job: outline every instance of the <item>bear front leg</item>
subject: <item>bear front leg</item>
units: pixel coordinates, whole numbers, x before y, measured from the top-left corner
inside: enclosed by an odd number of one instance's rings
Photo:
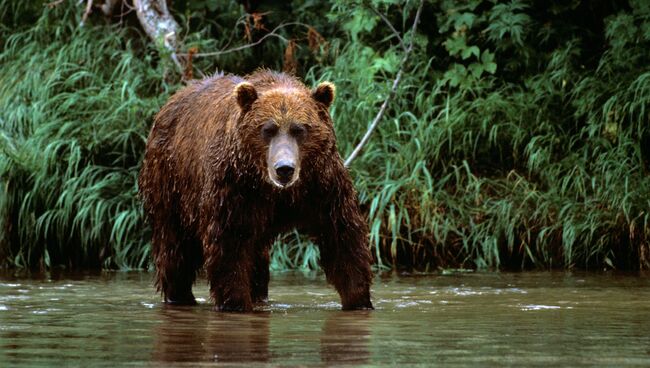
[[[350,242],[345,241],[344,239],[353,239],[352,234],[346,234],[337,239],[324,237],[319,240],[321,259],[321,265],[325,272],[328,282],[334,286],[340,296],[343,310],[374,309],[370,299],[370,286],[372,282],[372,272],[370,266],[370,255],[364,244],[357,239]]]
[[[270,280],[269,261],[269,250],[271,241],[268,246],[266,243],[260,243],[256,251],[253,270],[251,274],[251,288],[252,286],[251,297],[253,303],[262,303],[268,301],[268,285]]]
[[[321,217],[321,227],[316,232],[316,239],[319,245],[322,266],[325,272],[327,280],[335,287],[340,296],[343,310],[366,309],[374,309],[370,299],[370,286],[372,282],[371,257],[368,241],[368,226],[358,207],[353,189],[346,194],[344,190],[340,202],[334,200],[334,206]]]
[[[183,230],[173,224],[159,224],[154,223],[152,240],[154,261],[156,266],[155,284],[162,293],[166,303],[178,305],[192,305],[197,304],[191,289],[195,280],[197,271],[203,263],[200,242],[181,235]]]
[[[216,309],[220,311],[233,312],[251,312],[253,308],[251,296],[251,284],[250,275],[252,267],[252,262],[249,250],[247,246],[231,246],[235,242],[231,242],[227,245],[217,244],[206,247],[206,268],[210,285],[211,296],[215,303]]]

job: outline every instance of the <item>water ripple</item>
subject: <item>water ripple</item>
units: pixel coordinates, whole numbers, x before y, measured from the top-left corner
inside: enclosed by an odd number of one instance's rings
[[[519,305],[518,307],[523,311],[529,311],[548,310],[555,310],[563,308],[559,306],[547,305],[541,305],[531,304],[529,305]]]

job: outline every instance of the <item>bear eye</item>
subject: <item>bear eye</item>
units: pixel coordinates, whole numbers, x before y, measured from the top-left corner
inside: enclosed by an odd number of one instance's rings
[[[289,133],[294,137],[299,139],[300,138],[304,138],[307,132],[307,128],[302,124],[292,123],[289,129]]]
[[[278,131],[278,127],[274,122],[270,121],[267,121],[262,127],[261,131],[262,137],[266,140],[268,140],[272,138],[276,135]]]

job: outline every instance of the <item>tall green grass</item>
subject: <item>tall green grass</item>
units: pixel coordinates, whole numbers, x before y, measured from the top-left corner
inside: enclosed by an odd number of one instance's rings
[[[151,118],[171,91],[162,81],[161,72],[150,59],[153,55],[135,52],[144,38],[133,38],[128,29],[115,26],[81,28],[77,26],[78,13],[74,7],[60,6],[55,9],[38,9],[44,13],[33,26],[8,35],[0,59],[2,66],[0,74],[0,146],[2,154],[0,169],[3,191],[0,196],[4,262],[19,266],[117,267],[122,268],[147,266],[149,251],[140,207],[137,197],[136,176]]]
[[[501,2],[453,0],[427,3],[415,37],[415,49],[405,67],[401,87],[374,136],[350,168],[371,228],[370,242],[378,267],[514,269],[542,268],[635,269],[650,267],[650,133],[649,129],[650,73],[650,8],[641,1],[539,5],[524,1]],[[137,198],[136,178],[152,116],[180,85],[178,75],[128,18],[121,25],[94,18],[94,23],[78,28],[81,9],[72,5],[38,9],[21,7],[23,2],[0,0],[0,9],[18,9],[2,14],[0,65],[0,179],[1,263],[16,266],[139,268],[149,267],[149,235]],[[296,1],[282,10],[318,29],[329,42],[312,52],[304,44],[296,55],[309,85],[325,79],[337,83],[337,97],[333,110],[340,153],[345,156],[357,143],[388,93],[403,53],[397,39],[368,6],[376,6],[400,31],[409,29],[419,1],[330,2],[328,18],[321,17],[322,7]],[[187,28],[186,45],[205,51],[245,42],[242,24],[233,29],[243,10],[231,4],[213,11],[175,1],[178,17]],[[242,74],[260,64],[281,69],[285,44],[274,38],[261,49],[251,49],[239,54],[198,60],[196,66],[208,74],[217,68]],[[318,250],[309,240],[291,232],[275,241],[272,256],[272,269],[317,268]],[[286,29],[285,38],[304,38],[303,29]]]
[[[554,40],[554,48],[533,63],[516,54],[536,53],[535,46],[544,45],[544,35],[514,33],[518,21],[532,23],[535,12],[527,2],[514,1],[508,5],[495,5],[480,12],[470,4],[439,9],[439,23],[455,21],[444,16],[456,14],[456,26],[440,27],[442,35],[439,45],[420,38],[420,50],[438,47],[462,35],[469,50],[474,31],[477,52],[496,51],[496,62],[501,70],[493,76],[486,72],[478,78],[460,73],[461,83],[454,83],[454,72],[470,63],[452,54],[414,57],[409,64],[399,94],[373,140],[352,168],[364,203],[368,209],[372,242],[379,264],[430,269],[440,267],[500,268],[561,267],[638,269],[650,266],[648,239],[650,233],[649,120],[650,85],[647,47],[650,40],[650,9],[641,2],[632,2],[629,12],[608,15],[604,20],[603,53],[594,54],[580,48],[595,29],[575,30],[573,24],[555,24],[555,31],[570,33],[572,38]],[[387,81],[397,70],[399,48],[393,42],[377,41],[380,24],[368,27],[364,44],[363,38],[344,47],[335,64],[315,72],[339,83],[339,99],[334,112],[342,152],[350,152],[390,88]],[[493,42],[484,39],[484,31],[475,25],[483,20],[488,30],[500,26],[493,20],[506,14],[510,30],[498,31]],[[407,26],[410,13],[406,11],[394,20]],[[485,6],[487,2],[468,2]]]

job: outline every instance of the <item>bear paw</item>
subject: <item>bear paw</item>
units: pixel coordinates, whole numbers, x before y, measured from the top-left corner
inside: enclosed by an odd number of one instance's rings
[[[368,300],[367,302],[356,304],[343,304],[342,309],[343,310],[374,310],[372,303]]]
[[[167,295],[165,298],[165,303],[169,305],[196,305],[197,303],[194,296],[191,291],[190,293],[185,293],[177,295]]]
[[[224,312],[252,312],[253,308],[252,309],[252,304],[250,298],[240,297],[241,298],[235,297],[231,297],[226,299],[222,302],[217,304],[216,310]]]

